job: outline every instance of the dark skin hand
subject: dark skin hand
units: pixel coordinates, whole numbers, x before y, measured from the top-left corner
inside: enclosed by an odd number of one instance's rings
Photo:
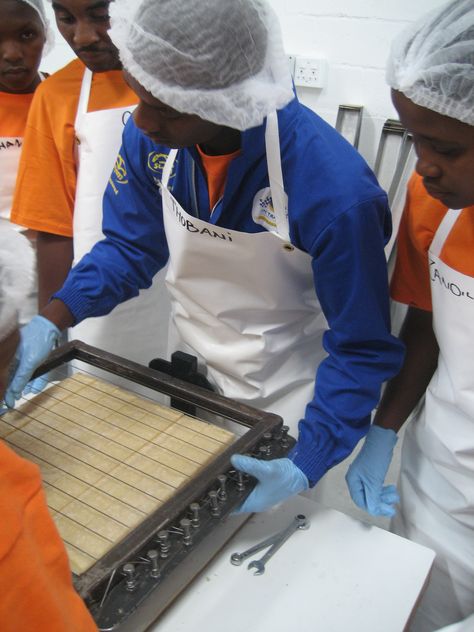
[[[401,330],[400,337],[406,346],[406,354],[403,366],[399,374],[388,383],[376,413],[374,420],[375,425],[398,432],[423,395],[437,367],[439,349],[432,326],[432,312],[410,307]]]
[[[54,299],[41,311],[40,315],[46,318],[58,327],[58,329],[62,331],[73,325],[74,319],[72,314],[67,307],[61,300]]]
[[[38,295],[38,308],[40,312],[48,303],[52,295],[61,288],[71,268],[73,257],[73,241],[71,238],[42,232],[38,232],[37,239],[38,281],[39,288]]]
[[[13,361],[16,350],[20,341],[20,336],[18,327],[16,327],[8,336],[1,341],[0,346],[0,401],[3,397],[7,386],[9,374],[10,366]]]

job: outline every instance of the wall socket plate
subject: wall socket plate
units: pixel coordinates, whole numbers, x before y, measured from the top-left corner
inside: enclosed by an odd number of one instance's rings
[[[327,71],[327,62],[325,59],[317,58],[296,56],[294,70],[294,82],[296,86],[316,88],[322,88],[326,85]]]

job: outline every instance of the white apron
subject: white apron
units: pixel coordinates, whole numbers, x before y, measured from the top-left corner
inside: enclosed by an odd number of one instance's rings
[[[20,232],[26,232],[27,229],[10,221],[10,216],[19,164],[23,142],[23,137],[0,137],[0,223],[6,223]],[[37,314],[38,308],[38,290],[36,270],[35,271],[35,279],[30,292],[27,298],[23,302],[20,310],[19,319],[20,324],[26,324],[31,318]],[[38,73],[42,82],[45,78],[44,74]],[[31,242],[36,252],[36,244],[34,240]]]
[[[16,179],[21,152],[23,138],[4,137],[0,137],[0,171],[1,175],[0,182],[0,221],[9,221]]]
[[[135,106],[123,107],[87,113],[92,77],[92,73],[86,68],[82,84],[75,124],[77,147],[78,173],[73,224],[74,248],[74,263],[78,262],[102,237],[102,199],[120,147],[124,125]],[[141,291],[140,295],[120,305],[107,316],[87,319],[69,330],[69,339],[77,339],[145,365],[152,359],[166,354],[169,310],[163,281],[158,274],[151,288]]]
[[[427,389],[425,399],[406,430],[402,453],[402,462],[400,479],[401,507],[400,514],[393,520],[392,531],[434,549],[437,555],[430,582],[411,629],[417,632],[429,632],[462,619],[474,611],[474,278],[460,273],[443,263],[439,257],[442,247],[461,211],[451,209],[445,216],[436,233],[429,252],[433,314],[433,326],[440,349],[438,367]]]
[[[267,118],[266,150],[276,227],[274,231],[252,234],[222,228],[193,217],[183,209],[167,188],[177,151],[171,151],[164,168],[162,186],[164,222],[170,254],[166,283],[171,294],[173,325],[170,332],[171,350],[181,349],[197,356],[207,369],[207,377],[220,393],[253,406],[280,414],[295,433],[298,422],[304,415],[305,405],[313,398],[316,367],[325,356],[321,338],[328,325],[315,295],[310,255],[293,247],[288,240],[287,200],[283,185],[277,116],[275,112]],[[256,194],[268,198],[268,188]]]
[[[10,222],[10,215],[18,168],[22,147],[23,137],[0,137],[0,225],[5,224],[20,232],[25,231],[25,228]],[[35,278],[34,287],[30,292],[27,299],[23,301],[19,316],[19,320],[21,324],[28,322],[33,316],[37,314],[37,281],[35,272]]]

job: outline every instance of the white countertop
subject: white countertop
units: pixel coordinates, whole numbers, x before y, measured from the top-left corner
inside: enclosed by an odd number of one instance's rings
[[[270,512],[254,515],[200,574],[150,628],[149,632],[287,632],[400,632],[404,629],[429,573],[434,557],[431,550],[408,541],[377,527],[366,525],[337,511],[328,509],[307,498],[295,497]],[[255,576],[247,568],[248,561],[262,557],[264,550],[237,567],[230,564],[230,555],[234,552],[241,552],[288,525],[296,514],[304,514],[312,522],[309,530],[295,532],[268,563],[264,575]]]

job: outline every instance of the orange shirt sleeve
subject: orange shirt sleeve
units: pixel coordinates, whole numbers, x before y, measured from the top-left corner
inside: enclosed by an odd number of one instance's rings
[[[408,185],[406,201],[397,239],[397,255],[395,268],[391,284],[391,295],[394,300],[424,310],[431,311],[432,307],[428,260],[428,250],[438,227],[447,210],[442,203],[429,196],[424,187],[421,177],[414,173]]]
[[[14,632],[30,630],[47,630],[53,632],[97,632],[97,628],[84,603],[74,589],[66,551],[47,508],[38,467],[21,458],[4,444],[0,443],[0,539],[0,619],[2,632]]]
[[[84,69],[84,65],[78,60],[74,60],[63,69],[52,75],[37,88],[29,113],[18,174],[11,216],[12,221],[28,228],[72,238],[73,217],[77,175],[75,122]],[[126,84],[120,70],[94,74],[88,108],[88,112],[131,105],[137,103],[137,97]]]
[[[72,63],[43,82],[37,89],[30,108],[19,167],[11,216],[11,221],[31,229],[71,237],[76,179],[74,121],[82,72],[77,63]]]

